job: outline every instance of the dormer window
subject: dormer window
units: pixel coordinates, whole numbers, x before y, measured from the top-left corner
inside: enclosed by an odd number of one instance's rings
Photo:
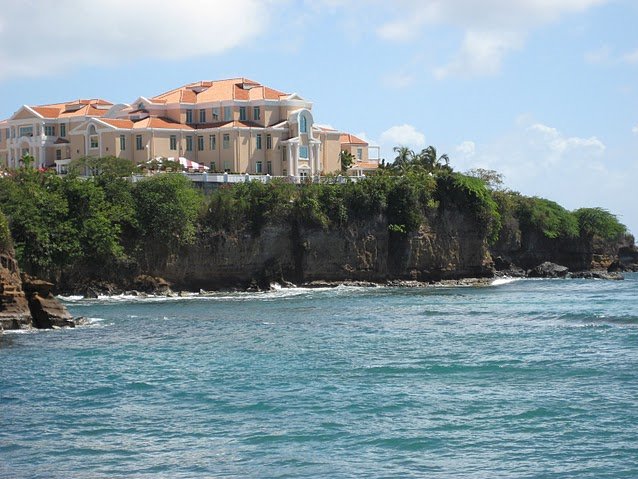
[[[305,115],[300,114],[299,119],[299,129],[300,133],[307,133],[307,120],[305,116]]]
[[[137,107],[139,110],[143,110],[145,108],[143,103],[141,102],[140,102]]]

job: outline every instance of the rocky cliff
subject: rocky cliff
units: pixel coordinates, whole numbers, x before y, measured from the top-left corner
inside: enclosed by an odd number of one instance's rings
[[[200,235],[196,244],[156,266],[147,273],[165,278],[177,288],[195,290],[235,287],[244,288],[254,284],[265,288],[273,281],[283,282],[288,281],[298,284],[315,281],[371,281],[378,282],[397,279],[407,279],[425,281],[456,278],[488,276],[492,274],[491,261],[483,228],[470,216],[458,210],[446,210],[433,213],[418,231],[406,234],[389,231],[387,220],[381,215],[369,221],[352,222],[343,228],[327,228],[311,227],[294,222],[265,225],[258,234],[242,231]]]
[[[17,329],[64,327],[74,327],[76,322],[65,308],[53,295],[51,291],[53,284],[21,276],[7,232],[5,239],[0,246],[0,332],[4,330]]]

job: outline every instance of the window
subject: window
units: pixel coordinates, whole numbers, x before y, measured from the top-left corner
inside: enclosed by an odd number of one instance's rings
[[[53,125],[45,125],[45,135],[48,136],[55,136],[55,126]]]
[[[230,145],[230,135],[228,134],[224,134],[223,137],[223,149],[228,149]]]
[[[212,120],[215,121],[219,121],[219,109],[218,107],[214,107],[213,109],[212,107]]]
[[[125,135],[120,135],[120,149],[121,151],[125,151],[126,149],[126,139]]]
[[[33,136],[33,127],[31,126],[26,126],[22,127],[19,127],[19,133],[18,135],[19,137],[26,136],[30,137]]]
[[[231,121],[232,119],[232,111],[230,106],[224,106],[224,121]]]
[[[186,136],[186,151],[190,151],[189,152],[193,150],[193,137],[191,136]]]
[[[239,120],[242,121],[246,121],[247,119],[246,107],[242,107],[244,106],[240,107],[240,116]]]
[[[267,161],[267,174],[272,175],[272,163],[271,161]]]
[[[224,172],[230,172],[230,165],[229,161],[225,160],[223,164],[224,168]]]
[[[8,140],[10,137],[10,131],[11,131],[8,127],[6,130],[6,139]]]
[[[362,148],[357,148],[357,152],[356,154],[357,160],[361,161],[362,159]]]
[[[198,136],[197,140],[198,150],[199,151],[203,151],[204,149],[204,136]]]
[[[138,110],[144,110],[144,104],[143,102],[139,102],[137,106]]]
[[[257,161],[255,167],[255,171],[257,174],[261,174],[262,172],[262,163],[261,161]]]
[[[176,135],[170,135],[170,141],[169,139],[170,145],[170,150],[171,150],[175,151],[177,148],[177,142]]]
[[[203,109],[199,111],[199,122],[201,123],[205,123],[206,121],[206,110]]]
[[[301,115],[300,113],[299,120],[299,125],[300,133],[307,133],[307,121],[305,115]]]
[[[266,148],[268,149],[272,149],[272,136],[271,134],[267,134],[266,137]]]
[[[61,155],[61,151],[60,149],[56,149],[56,161],[60,161],[62,157]]]
[[[60,137],[66,137],[66,124],[61,124],[60,127]]]
[[[92,149],[97,149],[99,146],[98,136],[94,125],[89,126],[89,148]]]
[[[193,110],[191,109],[187,109],[186,112],[186,123],[192,123],[193,121]]]
[[[136,150],[143,150],[142,137],[142,135],[136,135]]]
[[[216,162],[214,161],[213,160],[210,164],[210,170],[211,172],[215,172],[217,171],[216,166]]]
[[[307,159],[308,157],[308,147],[306,146],[300,146],[299,149],[299,157],[302,158]]]
[[[262,148],[262,136],[261,134],[257,134],[256,137],[256,148],[257,150],[261,150]]]
[[[260,119],[260,107],[256,106],[254,107],[253,108],[253,120],[255,121],[259,121]]]
[[[216,134],[215,136],[214,134],[209,136],[209,146],[211,150],[216,150]]]

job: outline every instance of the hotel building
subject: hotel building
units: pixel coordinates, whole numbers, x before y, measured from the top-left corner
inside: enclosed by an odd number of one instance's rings
[[[186,85],[150,98],[140,97],[130,104],[113,104],[102,99],[82,100],[38,106],[22,106],[7,120],[0,122],[0,164],[10,168],[19,166],[22,157],[27,154],[35,158],[36,167],[63,169],[70,161],[87,156],[98,157],[113,156],[130,160],[133,164],[141,164],[156,158],[184,158],[204,165],[215,171],[301,177],[338,172],[340,168],[339,155],[342,150],[350,151],[357,159],[350,172],[358,175],[378,168],[378,159],[370,160],[368,144],[352,135],[315,124],[311,103],[296,94],[287,94],[244,78],[215,81],[203,81]]]

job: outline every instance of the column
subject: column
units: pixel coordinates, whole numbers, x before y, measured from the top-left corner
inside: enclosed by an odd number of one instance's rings
[[[289,176],[294,176],[293,165],[292,150],[293,144],[289,144],[287,149],[288,151],[288,172]]]

